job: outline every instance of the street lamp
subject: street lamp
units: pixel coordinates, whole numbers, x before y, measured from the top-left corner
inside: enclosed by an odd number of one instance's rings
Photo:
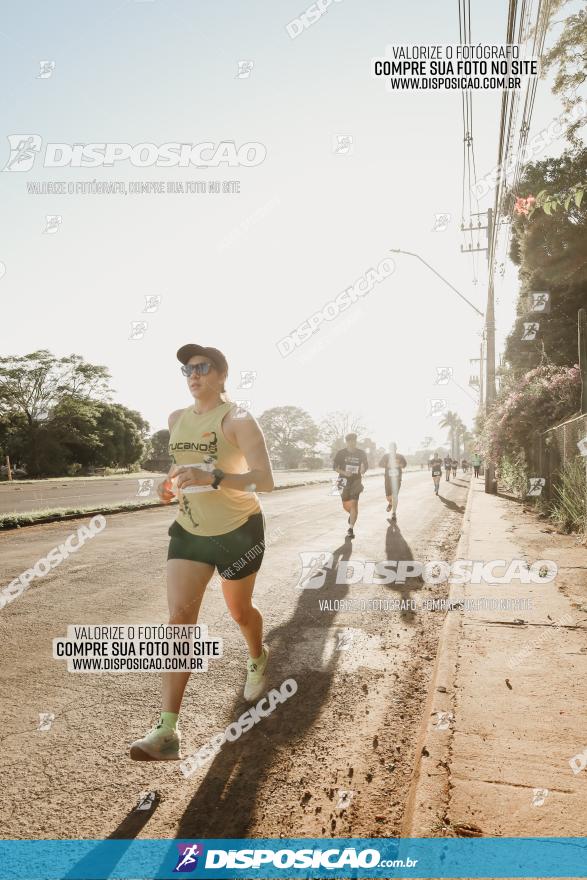
[[[418,254],[400,249],[390,249],[391,252],[396,253],[401,253],[415,257],[426,266],[438,277],[446,284],[482,318],[484,314],[456,288],[435,269]]]
[[[389,249],[394,253],[401,253],[415,257],[426,266],[449,287],[481,317],[485,318],[486,340],[486,354],[485,359],[487,372],[485,386],[485,408],[488,413],[495,398],[495,335],[493,293],[493,283],[490,281],[486,316],[433,267],[418,254],[400,249]],[[493,464],[488,462],[486,466],[485,483],[485,491],[489,493],[495,493],[496,487]],[[488,237],[491,233],[491,224],[492,214],[490,208],[488,214]],[[483,367],[483,341],[481,347],[480,367]]]

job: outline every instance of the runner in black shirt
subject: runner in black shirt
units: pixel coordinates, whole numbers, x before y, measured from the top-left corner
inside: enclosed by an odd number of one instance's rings
[[[389,523],[396,519],[399,491],[401,487],[403,468],[407,467],[407,462],[403,455],[397,453],[397,447],[395,443],[390,443],[390,453],[384,455],[379,463],[379,467],[385,468],[384,482],[385,492],[388,501],[387,512],[393,510]]]
[[[341,490],[341,498],[344,510],[349,513],[347,537],[351,539],[355,537],[353,528],[358,516],[358,498],[364,487],[361,480],[362,474],[368,469],[368,462],[366,454],[363,450],[357,448],[357,434],[351,433],[345,436],[346,447],[337,452],[333,462],[333,467],[339,474],[339,486]]]
[[[431,462],[431,473],[433,480],[434,486],[434,490],[435,494],[439,495],[439,488],[440,480],[442,473],[442,461],[440,457],[436,454],[433,458]]]
[[[446,481],[450,481],[450,477],[452,466],[452,460],[450,456],[446,456],[444,459],[445,477]]]

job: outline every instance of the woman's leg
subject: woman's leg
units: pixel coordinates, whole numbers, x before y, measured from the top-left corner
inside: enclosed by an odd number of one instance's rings
[[[167,593],[169,612],[169,624],[196,624],[200,606],[206,587],[214,571],[214,566],[203,563],[180,559],[170,559],[167,563]],[[162,712],[179,713],[185,688],[191,672],[167,672],[162,673]]]
[[[262,642],[263,626],[263,619],[261,613],[253,603],[252,598],[257,572],[238,580],[230,580],[222,579],[222,590],[227,607],[232,618],[239,626],[248,647],[250,657],[257,658],[261,656],[263,648]]]
[[[392,489],[392,515],[396,515],[399,499],[399,494],[401,483],[399,479],[392,479],[391,483]]]

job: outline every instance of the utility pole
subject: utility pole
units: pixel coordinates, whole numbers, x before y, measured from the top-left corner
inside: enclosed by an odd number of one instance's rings
[[[493,274],[490,270],[489,275],[488,295],[486,313],[486,339],[487,343],[486,360],[486,393],[485,397],[486,405],[486,413],[488,413],[495,399],[496,394],[495,379],[495,323],[494,300]],[[493,216],[493,210],[488,208],[487,213],[488,221],[487,230],[489,246],[487,252],[488,264],[490,259],[491,241]]]
[[[480,346],[480,358],[469,358],[469,364],[479,363],[479,379],[478,383],[479,393],[479,399],[478,403],[479,407],[479,413],[484,412],[484,372],[485,368],[484,361],[485,363],[484,352],[484,341],[485,335],[483,330]]]
[[[581,415],[587,414],[587,311],[583,308],[578,311],[578,339],[579,363],[581,378]]]
[[[476,226],[465,227],[461,224],[461,231],[470,232],[487,229],[487,247],[465,248],[461,245],[461,253],[468,253],[485,251],[487,256],[489,281],[488,286],[487,305],[485,313],[485,331],[481,346],[480,371],[480,412],[484,409],[486,416],[490,411],[496,399],[495,350],[495,326],[494,293],[492,263],[493,257],[492,238],[493,234],[494,212],[492,208],[487,208],[487,226],[482,226],[479,220]],[[485,492],[493,494],[497,492],[494,462],[485,461]],[[485,344],[485,394],[483,395],[482,379],[483,375],[483,340]],[[471,216],[480,216],[483,212],[479,212]]]
[[[482,333],[480,347],[480,378],[479,376],[480,384],[480,410],[482,410],[484,405],[484,388],[485,384],[484,382],[485,356],[484,347],[485,339],[485,335],[484,330]]]
[[[493,258],[492,233],[494,219],[492,209],[488,208],[487,213],[488,223],[487,227],[488,235],[488,245],[487,254],[489,274],[488,294],[486,312],[486,378],[485,401],[485,411],[488,415],[496,399],[495,354],[495,327],[494,294],[492,263]],[[495,478],[495,467],[493,461],[485,461],[485,493],[497,494],[497,482]]]

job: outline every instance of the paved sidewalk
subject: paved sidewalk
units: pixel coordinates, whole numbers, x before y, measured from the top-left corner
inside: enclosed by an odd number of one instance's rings
[[[483,479],[476,479],[469,497],[456,558],[478,560],[552,560],[558,565],[558,576],[549,583],[525,584],[515,578],[502,585],[492,581],[451,587],[451,599],[465,602],[465,609],[447,612],[426,714],[427,723],[417,750],[419,758],[404,833],[413,836],[584,836],[587,807],[587,548],[576,535],[561,535],[515,500],[484,494]],[[532,610],[467,609],[466,601],[485,597],[500,599],[524,598],[532,601]],[[501,575],[507,566],[494,569]]]

